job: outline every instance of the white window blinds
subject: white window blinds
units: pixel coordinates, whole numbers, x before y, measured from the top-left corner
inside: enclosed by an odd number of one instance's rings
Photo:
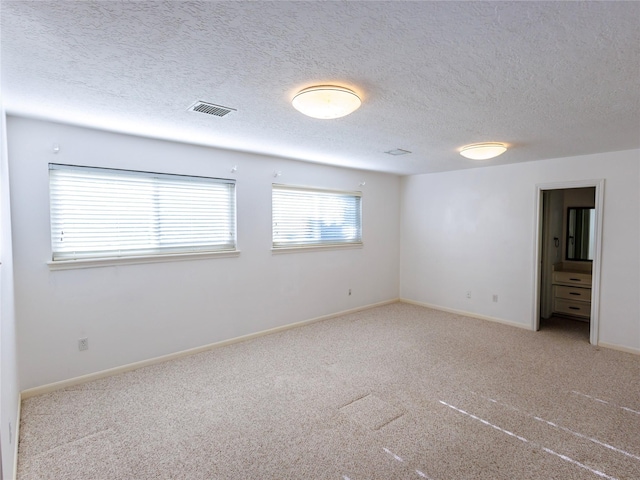
[[[361,192],[340,192],[273,184],[272,192],[273,238],[273,249],[282,248],[330,245],[355,244],[362,244],[361,205]]]
[[[235,181],[221,179],[50,164],[50,205],[53,260],[88,259],[214,251],[230,251],[236,249]]]

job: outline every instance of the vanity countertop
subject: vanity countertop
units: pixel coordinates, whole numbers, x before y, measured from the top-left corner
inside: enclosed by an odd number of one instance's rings
[[[589,262],[584,268],[580,266],[562,264],[564,263],[560,262],[553,265],[553,271],[558,272],[563,272],[581,274],[592,274],[592,264]]]

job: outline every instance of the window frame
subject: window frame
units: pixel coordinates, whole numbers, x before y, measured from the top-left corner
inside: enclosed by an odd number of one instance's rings
[[[72,165],[50,162],[48,166],[49,174],[49,215],[50,257],[47,263],[51,270],[59,270],[79,268],[88,268],[115,265],[150,263],[239,256],[237,237],[237,215],[236,180],[203,176],[155,172],[90,166],[84,165]],[[154,178],[175,179],[177,184],[182,180],[189,180],[199,181],[203,184],[216,183],[230,185],[229,193],[232,197],[229,204],[230,210],[227,219],[232,225],[233,230],[232,235],[231,248],[213,248],[209,249],[205,246],[196,247],[192,245],[181,249],[179,245],[164,251],[162,247],[149,245],[148,252],[141,253],[117,254],[117,249],[99,254],[74,258],[55,258],[55,251],[53,239],[53,218],[54,201],[52,197],[53,191],[51,176],[51,171],[56,170],[74,170],[101,171],[130,178],[137,176],[149,180]],[[158,205],[154,203],[154,214],[153,221],[159,224],[162,218],[157,212]],[[155,193],[152,197],[158,197]]]
[[[272,195],[271,209],[271,225],[272,229],[271,240],[271,248],[272,254],[289,253],[308,251],[319,251],[335,249],[356,249],[364,247],[363,236],[363,224],[362,203],[363,193],[360,191],[352,191],[296,185],[273,183],[271,191]],[[287,190],[298,191],[308,193],[335,194],[341,196],[352,196],[358,198],[357,208],[358,208],[357,216],[359,223],[357,227],[359,231],[359,240],[355,241],[333,242],[307,244],[297,243],[285,244],[278,242],[274,242],[275,230],[274,205],[274,192],[277,190]]]

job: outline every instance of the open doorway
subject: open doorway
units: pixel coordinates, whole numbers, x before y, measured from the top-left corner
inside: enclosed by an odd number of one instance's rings
[[[536,271],[532,328],[536,330],[554,329],[597,345],[599,320],[598,313],[599,296],[600,250],[602,234],[602,205],[604,180],[579,182],[569,182],[537,186],[537,238],[535,254]]]

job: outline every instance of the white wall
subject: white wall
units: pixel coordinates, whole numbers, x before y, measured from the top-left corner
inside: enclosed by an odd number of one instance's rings
[[[8,131],[14,250],[16,304],[21,388],[25,389],[341,311],[397,298],[399,281],[399,177],[149,139],[9,116]],[[48,162],[221,177],[237,179],[238,241],[241,257],[57,271],[50,271],[46,263],[51,256],[49,222]],[[363,191],[363,248],[271,255],[271,186],[275,169],[282,172],[277,183]],[[89,351],[79,352],[76,340],[86,335],[89,339]],[[61,147],[57,155],[51,151],[55,142]]]
[[[10,210],[9,195],[8,163],[6,153],[5,114],[1,109],[0,114],[0,259],[0,355],[1,362],[0,373],[0,441],[2,457],[0,478],[12,479],[14,466],[14,457],[16,442],[16,428],[18,421],[19,394],[16,345],[16,326],[14,306],[14,292]]]
[[[640,212],[640,150],[633,150],[442,173],[421,175],[403,178],[401,209],[401,298],[531,326],[534,297],[534,255],[536,228],[536,184],[605,178],[599,342],[640,351],[640,310],[637,297],[640,286],[639,216]],[[498,303],[492,302],[492,294],[498,294]],[[472,299],[466,299],[466,291],[472,291]]]

